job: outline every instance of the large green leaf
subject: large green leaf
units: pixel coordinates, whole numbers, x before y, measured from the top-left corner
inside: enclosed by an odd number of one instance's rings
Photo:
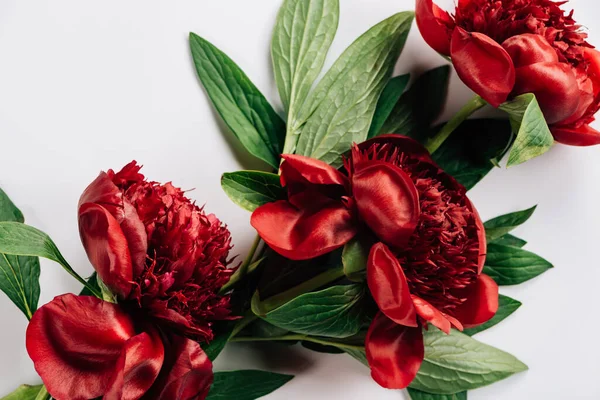
[[[466,120],[441,146],[432,156],[441,168],[451,175],[468,189],[472,188],[491,171],[507,150],[511,142],[513,136],[510,125],[506,120],[487,119]]]
[[[285,138],[285,124],[260,92],[239,67],[226,55],[206,40],[190,32],[190,47],[198,75],[216,109],[230,129],[250,153],[266,162],[276,169],[279,165],[279,160]]]
[[[499,238],[494,240],[492,243],[522,248],[523,247],[527,244],[527,241],[526,241],[515,236],[510,234],[506,234]]]
[[[214,373],[214,381],[206,400],[254,400],[271,393],[279,388],[291,380],[293,376],[274,373],[265,371],[249,370],[238,371],[218,372]]]
[[[475,334],[488,329],[496,325],[502,321],[513,313],[523,304],[519,301],[503,295],[499,295],[499,307],[494,317],[487,322],[483,324],[473,328],[466,329],[462,332],[470,336]]]
[[[427,71],[417,78],[417,79],[407,92],[405,92],[396,104],[384,124],[377,133],[383,134],[388,133],[396,133],[406,135],[422,142],[427,137],[432,125],[442,112],[447,96],[449,83],[450,67],[446,65]]]
[[[19,309],[30,319],[37,308],[40,294],[40,286],[39,282],[40,272],[39,258],[35,257],[18,256],[6,254],[0,254],[0,288]],[[13,203],[3,190],[0,189],[0,221],[10,221],[21,224],[25,221],[21,212]]]
[[[20,385],[15,391],[0,399],[1,400],[47,400],[50,396],[43,385],[30,386],[32,385]]]
[[[344,351],[356,360],[368,367],[369,367],[368,361],[366,357],[366,353],[364,350],[360,350],[352,349],[345,348]]]
[[[554,142],[553,137],[534,94],[529,93],[516,97],[511,101],[502,104],[499,108],[503,110],[509,114],[509,119],[516,137],[514,144],[509,154],[508,166],[512,166],[520,164],[528,160],[541,155],[549,150],[552,146]]]
[[[298,297],[265,315],[264,319],[275,326],[297,333],[315,336],[345,338],[357,334],[365,321],[365,309],[363,300],[365,296],[365,286],[356,284],[335,286],[316,292],[308,293]]]
[[[410,388],[408,388],[408,392],[412,400],[467,400],[467,391],[453,394],[444,395],[440,394],[434,394],[425,392]]]
[[[370,129],[368,134],[368,138],[372,138],[380,133],[382,128],[390,116],[395,107],[398,103],[404,92],[410,79],[410,74],[407,74],[395,77],[390,80],[384,89],[378,102]]]
[[[488,385],[508,377],[516,373],[527,370],[527,366],[511,355],[495,348],[477,341],[470,337],[454,330],[448,335],[437,329],[430,329],[424,332],[425,355],[423,363],[416,377],[411,384],[410,387],[418,390],[436,394],[449,394],[458,393]]]
[[[337,29],[339,18],[339,0],[285,0],[279,12],[274,30],[271,48],[272,59],[276,83],[284,106],[288,112],[288,120],[294,120],[297,112],[302,106],[322,68],[328,51],[334,38]],[[284,149],[284,153],[293,153],[293,138],[285,142],[290,147]]]
[[[501,245],[493,243],[488,244],[484,273],[491,277],[500,285],[514,285],[522,283],[538,276],[553,267],[551,263],[539,256],[535,254],[517,247]]]
[[[291,136],[287,139],[293,141],[299,135],[296,153],[322,160],[335,166],[340,166],[343,154],[350,149],[353,142],[360,143],[367,138],[377,103],[384,88],[388,81],[408,35],[414,16],[414,12],[404,12],[395,15],[372,28],[355,41],[340,57],[322,79],[306,101],[297,118],[289,121]]]
[[[528,209],[503,215],[488,221],[484,223],[486,237],[489,242],[499,239],[527,221],[533,214],[537,206],[535,206]]]
[[[228,324],[227,328],[220,332],[216,334],[214,338],[210,343],[202,345],[202,348],[207,355],[210,360],[214,362],[215,360],[224,349],[230,338],[233,330],[233,324]]]
[[[272,202],[285,198],[285,191],[281,186],[279,176],[275,174],[256,171],[240,171],[231,173],[223,173],[221,180],[221,185],[223,189],[232,201],[241,207],[249,211],[253,211],[260,206]]]

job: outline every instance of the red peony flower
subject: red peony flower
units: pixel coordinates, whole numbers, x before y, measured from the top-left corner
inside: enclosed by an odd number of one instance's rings
[[[582,146],[600,144],[600,133],[589,126],[600,107],[600,53],[586,42],[587,34],[583,32],[572,17],[573,12],[567,14],[559,7],[566,2],[547,0],[459,0],[453,15],[441,9],[431,0],[416,0],[416,20],[424,39],[435,50],[451,58],[459,76],[470,88],[492,105],[496,107],[511,97],[526,93],[534,93],[557,141],[567,144]]]
[[[397,135],[383,135],[355,147],[343,173],[320,161],[297,155],[284,155],[284,162],[281,166],[281,181],[288,191],[288,200],[270,203],[258,208],[252,215],[252,223],[266,243],[286,257],[298,260],[319,256],[342,246],[361,230],[372,232],[380,241],[371,249],[367,269],[368,285],[380,311],[371,325],[365,343],[373,378],[383,387],[395,389],[404,388],[413,380],[421,365],[424,354],[422,327],[429,323],[448,333],[453,326],[460,330],[487,322],[496,313],[498,306],[498,287],[492,279],[482,273],[486,249],[485,233],[480,217],[466,195],[466,189],[437,166],[423,147],[411,139]]]
[[[234,271],[227,268],[231,240],[229,230],[213,215],[209,215],[184,196],[184,192],[168,183],[163,185],[145,180],[135,160],[117,173],[102,173],[83,193],[79,206],[79,223],[81,238],[89,258],[100,279],[118,297],[118,306],[92,297],[69,295],[59,296],[36,312],[27,330],[27,349],[50,394],[58,399],[166,399],[204,399],[213,381],[212,365],[197,341],[210,341],[213,337],[211,326],[214,321],[233,319],[230,309],[230,297],[217,294]]]

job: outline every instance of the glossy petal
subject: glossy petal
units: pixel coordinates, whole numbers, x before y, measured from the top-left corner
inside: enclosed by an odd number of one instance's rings
[[[526,93],[534,93],[549,125],[566,119],[572,115],[577,111],[579,104],[579,95],[580,95],[578,83],[572,67],[565,63],[544,62],[522,67],[516,69],[516,82],[514,88],[513,95],[518,95]]]
[[[115,366],[128,342],[136,333],[132,321],[117,305],[92,297],[67,294],[56,298],[39,309],[34,315],[27,329],[26,340],[26,347],[37,371],[52,396],[58,399],[91,399],[104,395],[115,371]]]
[[[583,70],[579,69],[575,69],[574,72],[576,77],[579,93],[578,109],[569,117],[565,120],[559,122],[558,125],[569,125],[577,123],[588,114],[589,110],[594,107],[595,99],[593,82]]]
[[[515,69],[510,56],[500,45],[486,35],[475,32],[468,32],[458,26],[454,31],[452,38],[451,49],[452,62],[461,80],[476,93],[493,106],[497,107],[507,99],[513,88],[515,81]]]
[[[122,193],[105,172],[101,172],[97,178],[85,189],[79,200],[78,208],[87,203],[95,203],[101,205],[109,211],[117,220],[121,220],[123,216],[122,206],[123,204],[123,197]]]
[[[476,282],[462,292],[460,296],[468,299],[461,306],[454,311],[453,315],[463,324],[465,328],[470,328],[485,323],[494,316],[498,309],[498,297],[499,295],[498,286],[494,280],[485,274],[481,274]]]
[[[412,381],[418,372],[424,357],[424,351],[423,336],[421,327],[414,328],[398,325],[380,312],[371,324],[365,340],[366,357],[370,366],[373,379],[384,388],[393,389],[405,389]]]
[[[415,140],[406,136],[395,134],[383,134],[361,143],[358,146],[360,150],[364,150],[375,144],[385,145],[388,144],[397,147],[399,151],[411,155],[411,156],[427,162],[433,163],[429,152],[425,147]]]
[[[412,298],[417,314],[426,321],[430,323],[447,334],[449,334],[451,329],[451,322],[446,318],[445,314],[441,312],[425,300],[413,295]]]
[[[403,270],[397,259],[385,244],[379,243],[372,247],[369,256],[367,268],[367,279],[369,288],[372,295],[379,308],[386,316],[397,324],[413,327],[417,327],[417,314],[410,293],[408,284]]]
[[[420,213],[419,199],[417,189],[408,175],[401,169],[390,163],[379,161],[366,161],[356,165],[352,180],[353,196],[361,218],[373,231],[381,241],[396,247],[401,247],[405,245],[416,228]]]
[[[556,141],[565,144],[575,146],[591,146],[600,144],[600,132],[588,125],[583,125],[579,127],[569,127],[555,126],[551,127],[551,131]]]
[[[357,231],[356,223],[351,213],[342,202],[332,201],[313,210],[305,209],[301,211],[286,201],[278,201],[261,206],[252,214],[251,223],[266,243],[281,255],[294,260],[301,260],[313,258],[325,254],[343,246],[354,237]]]
[[[597,97],[600,95],[600,51],[590,48],[584,48],[584,56],[587,63],[587,73],[588,77],[592,80],[594,88],[594,96]]]
[[[128,297],[132,286],[131,282],[133,277],[132,264],[127,240],[118,222],[108,210],[98,204],[86,203],[79,209],[79,227],[81,239],[89,259],[101,279],[113,292],[124,298]]]
[[[473,213],[476,220],[477,231],[478,235],[479,247],[478,270],[478,274],[481,274],[485,263],[487,251],[487,241],[485,232],[485,228],[482,220],[477,210],[469,198],[465,197],[466,202],[468,207]]]
[[[416,21],[422,36],[429,46],[438,52],[446,56],[450,54],[450,36],[448,28],[440,20],[452,23],[452,19],[449,15],[430,0],[417,0],[415,10]]]
[[[515,67],[517,68],[541,62],[550,62],[559,63],[558,53],[556,51],[543,36],[535,34],[521,34],[509,38],[502,43],[502,47],[507,51],[511,58]]]
[[[299,155],[282,155],[284,161],[281,166],[282,183],[284,186],[289,182],[298,180],[300,178],[304,179],[306,182],[318,185],[336,185],[347,186],[348,182],[347,177],[337,170],[323,161]]]

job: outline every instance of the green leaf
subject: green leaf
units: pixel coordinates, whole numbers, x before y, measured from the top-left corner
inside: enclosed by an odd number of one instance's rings
[[[448,335],[437,329],[430,329],[424,332],[425,355],[423,363],[416,377],[411,384],[411,388],[435,394],[451,394],[486,386],[515,374],[526,370],[527,366],[511,355],[495,348],[477,341],[466,335],[454,330]]]
[[[302,341],[301,344],[304,347],[312,351],[328,354],[341,354],[345,353],[345,351],[337,347],[333,346],[328,346],[308,341]]]
[[[500,238],[507,234],[528,220],[533,214],[537,206],[535,206],[525,210],[511,213],[500,216],[488,221],[484,224],[487,241],[490,242]]]
[[[515,97],[512,101],[502,104],[499,108],[509,114],[509,119],[516,137],[515,142],[510,152],[509,158],[507,166],[514,166],[541,155],[548,151],[552,146],[554,142],[553,137],[537,101],[534,94],[529,93]]]
[[[473,328],[465,329],[463,333],[467,335],[472,336],[480,332],[488,329],[496,325],[505,319],[513,313],[523,304],[519,301],[503,295],[499,295],[499,306],[498,310],[493,318],[487,322],[483,324]]]
[[[264,320],[276,326],[296,333],[317,336],[340,338],[345,338],[357,334],[365,321],[365,317],[363,300],[365,296],[365,289],[363,285],[343,285],[335,286],[316,292],[307,293],[298,297],[265,315]]]
[[[94,294],[90,291],[89,287],[95,288],[96,292],[101,293],[102,290],[99,284],[99,279],[96,272],[93,272],[91,276],[87,279],[88,285],[89,286],[84,286],[80,293],[81,296],[94,296]]]
[[[282,199],[285,199],[286,195],[285,191],[281,186],[279,176],[275,174],[256,171],[241,171],[230,173],[223,173],[221,180],[221,185],[223,189],[232,201],[244,209],[252,212],[257,208],[262,205]]]
[[[218,356],[224,349],[230,338],[233,330],[234,324],[228,324],[228,327],[221,332],[216,334],[213,340],[209,343],[201,346],[204,351],[207,355],[210,360],[214,362]]]
[[[344,348],[344,351],[356,360],[360,362],[364,365],[368,367],[369,367],[368,361],[366,357],[366,354],[364,350],[358,350],[346,348]]]
[[[291,380],[293,376],[274,373],[265,371],[247,370],[239,371],[217,372],[214,375],[214,381],[206,400],[254,400],[273,392]]]
[[[540,256],[520,248],[490,243],[488,246],[484,272],[491,277],[500,285],[514,285],[522,283],[538,276],[554,266]]]
[[[327,54],[337,30],[339,18],[339,0],[285,0],[278,14],[272,39],[271,50],[275,80],[283,103],[289,115],[302,106],[322,68]]]
[[[406,74],[392,78],[385,87],[378,101],[372,123],[368,135],[368,139],[377,136],[380,132],[386,121],[387,121],[407,86],[410,78],[410,74]]]
[[[13,392],[4,397],[0,400],[32,400],[45,399],[49,398],[48,394],[43,384],[34,386],[28,385],[21,385]]]
[[[448,92],[450,72],[450,66],[446,65],[430,70],[419,76],[415,82],[406,93],[404,93],[393,109],[385,123],[377,133],[381,134],[390,133],[397,133],[409,136],[421,142],[425,139],[432,125],[442,112],[445,104]]]
[[[216,109],[233,133],[250,153],[277,169],[285,138],[285,124],[273,109],[266,99],[238,66],[226,55],[206,40],[190,32],[190,45],[193,58],[198,75]]]
[[[467,400],[467,393],[466,391],[458,393],[445,395],[428,393],[414,389],[408,387],[408,392],[412,400]]]
[[[508,149],[513,137],[510,125],[506,120],[488,119],[475,119],[465,121],[441,146],[432,156],[438,165],[468,189],[472,188],[492,170]]]
[[[367,137],[378,100],[393,71],[396,62],[407,38],[414,16],[414,12],[404,12],[395,15],[372,28],[355,41],[340,57],[322,79],[306,101],[297,118],[291,120],[291,136],[287,139],[293,141],[299,134],[296,153],[322,160],[337,167],[341,165],[342,155],[349,150],[352,144],[363,142]]]
[[[345,275],[352,281],[357,282],[361,282],[365,281],[367,264],[369,253],[372,246],[374,244],[373,241],[366,237],[361,235],[357,235],[349,242],[344,246],[342,254],[342,262]]]
[[[0,288],[19,309],[30,319],[37,308],[40,294],[40,286],[39,282],[40,272],[40,265],[38,257],[28,257],[5,254],[0,254]],[[9,221],[21,224],[25,221],[21,212],[12,202],[5,192],[0,189],[0,221]]]
[[[526,241],[510,234],[507,234],[495,240],[491,243],[502,245],[517,247],[521,248],[525,246],[527,243]]]

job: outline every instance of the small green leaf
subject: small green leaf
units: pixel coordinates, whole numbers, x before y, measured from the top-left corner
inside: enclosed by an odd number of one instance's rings
[[[204,351],[207,355],[210,360],[214,362],[218,356],[223,350],[230,339],[234,324],[231,324],[228,328],[221,332],[215,335],[214,339],[209,343],[201,346]]]
[[[307,293],[298,297],[265,315],[264,320],[276,326],[296,333],[317,336],[340,338],[345,338],[357,334],[365,321],[365,317],[363,300],[365,296],[365,289],[363,285],[338,285],[316,292]]]
[[[285,138],[285,124],[273,109],[266,99],[238,66],[226,55],[206,40],[190,32],[190,46],[196,69],[200,80],[204,86],[216,109],[233,133],[250,153],[266,162],[274,168],[278,168],[280,156]]]
[[[374,243],[367,238],[361,235],[357,235],[349,242],[344,246],[342,256],[342,262],[345,274],[351,281],[358,282],[363,282],[366,277],[366,271],[368,258],[371,247]]]
[[[493,318],[487,322],[483,324],[473,328],[465,329],[463,333],[467,335],[472,336],[480,332],[488,329],[496,325],[505,319],[513,313],[523,304],[519,301],[503,295],[499,295],[499,306],[498,310]]]
[[[406,74],[392,78],[385,87],[377,104],[374,115],[368,135],[368,139],[377,136],[380,132],[386,121],[387,121],[407,86],[410,78],[410,74]]]
[[[521,248],[525,246],[527,243],[526,241],[510,234],[507,234],[495,240],[491,243],[502,245],[517,247]]]
[[[262,205],[282,199],[285,199],[286,194],[280,183],[280,178],[277,174],[255,171],[240,171],[231,173],[223,173],[221,180],[221,185],[223,189],[232,201],[244,209],[252,212],[257,208]]]
[[[0,399],[1,400],[29,400],[48,399],[49,397],[44,385],[38,385],[34,386],[26,385],[20,385],[15,391]]]
[[[378,100],[393,71],[394,67],[406,40],[414,18],[414,12],[404,12],[395,15],[372,28],[355,41],[338,59],[309,96],[296,118],[291,118],[288,139],[298,138],[296,153],[322,160],[337,167],[342,164],[342,155],[350,149],[352,144],[363,142],[367,137]]]
[[[448,335],[437,329],[430,329],[424,332],[425,356],[421,367],[416,377],[411,384],[411,388],[435,394],[452,394],[474,389],[491,384],[515,374],[526,370],[527,366],[511,355],[495,348],[477,341],[466,335],[454,330]]]
[[[537,206],[535,206],[526,210],[515,212],[500,216],[488,221],[484,224],[486,236],[489,243],[504,236],[528,220],[533,214]]]
[[[291,380],[294,376],[274,373],[265,371],[247,370],[239,371],[217,372],[214,375],[214,381],[206,400],[255,400],[273,392]]]
[[[302,106],[314,82],[321,71],[327,54],[336,33],[339,19],[339,0],[285,0],[280,9],[276,22],[271,45],[272,60],[276,83],[283,103],[289,115]]]
[[[412,400],[467,400],[467,393],[466,391],[458,393],[445,395],[428,393],[414,389],[408,387],[408,392]]]
[[[516,137],[515,142],[510,152],[509,158],[507,166],[512,166],[517,165],[543,154],[551,148],[554,142],[553,137],[537,101],[534,94],[528,93],[516,97],[511,101],[502,104],[499,108],[509,114],[509,119]]]
[[[490,243],[488,246],[484,272],[491,277],[500,285],[514,285],[522,283],[538,276],[553,267],[552,264],[535,254],[517,247],[501,245]]]
[[[472,188],[491,171],[508,149],[513,137],[510,125],[506,120],[488,119],[474,119],[465,121],[440,147],[432,156],[434,160],[440,167],[468,189]],[[435,131],[442,128],[438,127]]]
[[[90,291],[89,287],[95,288],[96,292],[101,293],[102,289],[100,287],[99,283],[99,279],[96,272],[93,272],[91,276],[87,279],[88,285],[89,286],[84,286],[80,293],[81,296],[94,296],[94,294]]]
[[[18,256],[6,254],[0,254],[0,288],[19,309],[30,319],[37,308],[40,294],[40,286],[39,282],[40,272],[40,265],[38,257],[32,257]],[[23,214],[12,202],[5,192],[0,189],[0,221],[9,221],[22,224],[24,220]]]

